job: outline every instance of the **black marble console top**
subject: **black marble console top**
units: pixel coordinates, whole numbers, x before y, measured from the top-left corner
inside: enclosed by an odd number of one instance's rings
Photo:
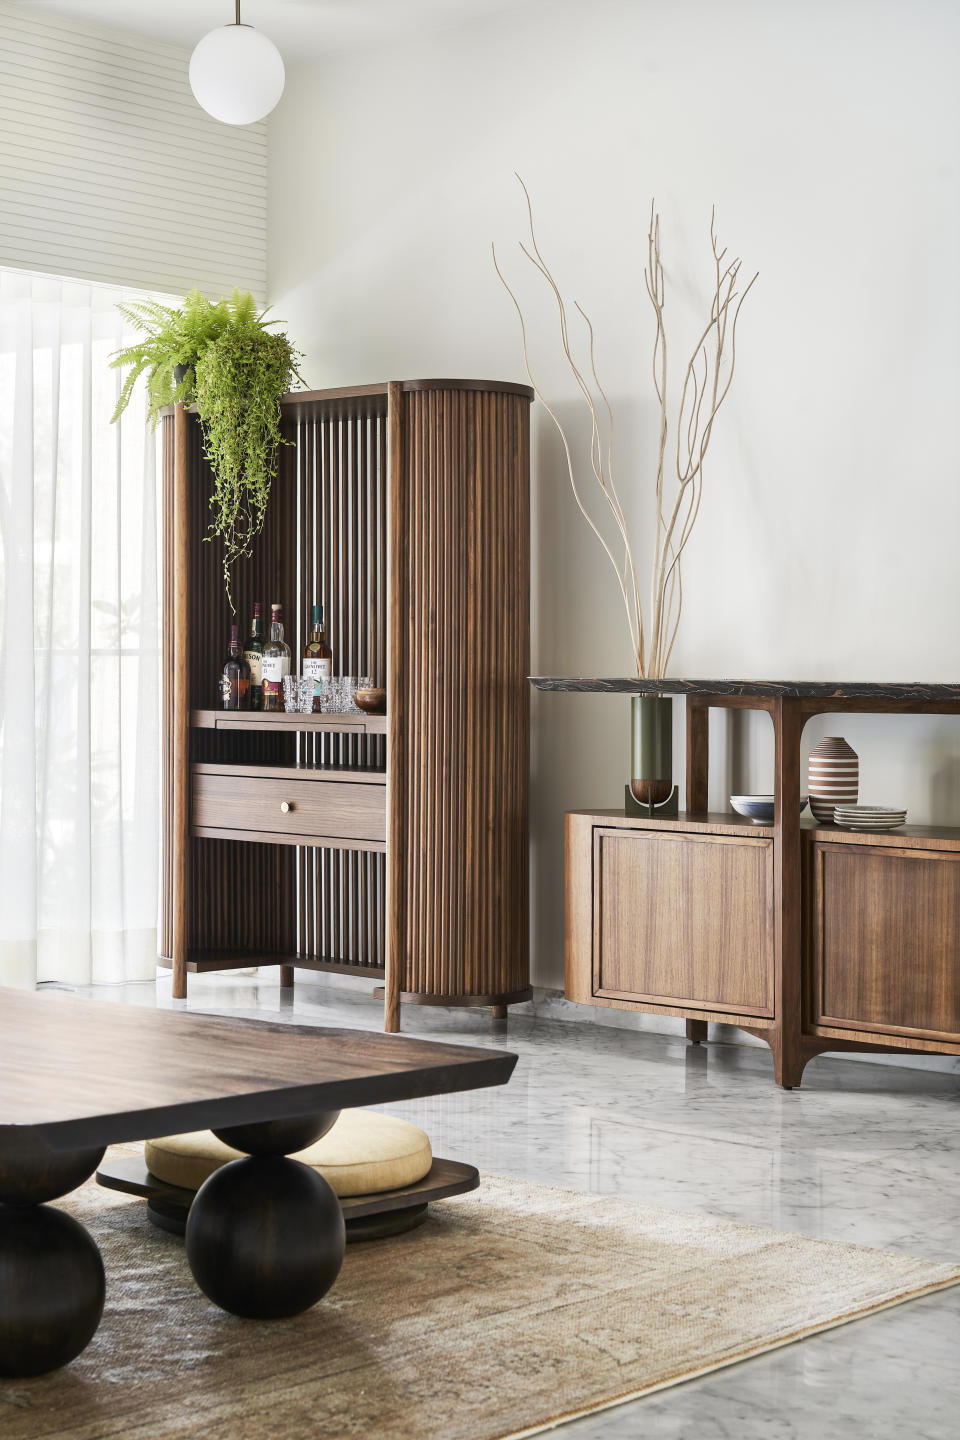
[[[868,699],[904,702],[960,702],[960,683],[886,683],[844,682],[662,679],[550,677],[532,676],[529,681],[542,691],[636,694],[684,695],[688,694],[833,699]]]

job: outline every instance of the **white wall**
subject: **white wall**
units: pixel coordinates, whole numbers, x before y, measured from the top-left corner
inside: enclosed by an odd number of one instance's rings
[[[960,473],[957,239],[960,10],[952,0],[729,0],[532,1],[468,27],[414,37],[407,47],[288,70],[288,93],[271,123],[270,299],[307,355],[305,377],[315,386],[434,374],[523,378],[516,318],[491,269],[488,241],[495,237],[529,314],[537,379],[586,441],[576,394],[561,361],[551,307],[515,246],[525,217],[513,170],[522,172],[534,196],[541,243],[567,293],[585,305],[596,324],[601,372],[618,413],[622,477],[630,476],[640,550],[647,547],[654,419],[648,366],[652,331],[641,275],[650,196],[661,206],[673,356],[686,349],[710,286],[708,221],[715,200],[722,237],[761,277],[742,315],[737,378],[710,451],[703,511],[685,573],[685,616],[671,671],[695,676],[944,681],[958,680]],[[600,697],[535,696],[533,765],[534,983],[562,985],[562,813],[569,808],[620,803],[629,760],[627,701]],[[629,674],[630,655],[614,585],[570,498],[556,440],[543,413],[536,418],[534,469],[534,670],[554,674]],[[842,732],[861,754],[864,800],[908,804],[913,819],[960,823],[960,725],[954,719],[850,717],[809,726],[807,741]],[[761,715],[731,734],[716,716],[715,800],[731,788],[771,788],[769,722]]]

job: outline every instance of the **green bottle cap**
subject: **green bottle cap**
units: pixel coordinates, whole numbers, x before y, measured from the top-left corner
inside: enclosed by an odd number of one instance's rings
[[[312,607],[312,622],[315,627],[322,624],[323,606],[319,604],[314,604]]]

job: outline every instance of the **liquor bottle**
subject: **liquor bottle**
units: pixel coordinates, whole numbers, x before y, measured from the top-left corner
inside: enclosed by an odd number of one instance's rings
[[[282,621],[282,605],[275,603],[271,605],[271,617],[270,638],[263,650],[261,677],[262,697],[262,710],[272,712],[284,710],[283,678],[290,673],[290,649],[283,639],[284,627]]]
[[[250,700],[249,709],[260,711],[262,703],[261,686],[262,680],[263,624],[261,603],[257,601],[254,605],[250,634],[247,640],[243,657],[250,669]]]
[[[314,680],[315,709],[319,708],[316,702],[319,688],[316,682],[332,678],[332,652],[326,637],[323,620],[323,606],[315,603],[312,607],[312,621],[310,635],[303,652],[302,671],[303,675]]]
[[[239,627],[235,623],[231,627],[231,633],[227,656],[221,675],[221,706],[226,710],[248,710],[249,703],[250,668],[244,657],[239,636]]]

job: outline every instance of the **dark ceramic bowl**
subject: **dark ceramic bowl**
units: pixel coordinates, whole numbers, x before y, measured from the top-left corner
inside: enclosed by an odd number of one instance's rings
[[[354,700],[358,708],[369,714],[384,714],[386,710],[386,690],[382,688],[371,688],[367,689],[358,689],[354,694]]]

